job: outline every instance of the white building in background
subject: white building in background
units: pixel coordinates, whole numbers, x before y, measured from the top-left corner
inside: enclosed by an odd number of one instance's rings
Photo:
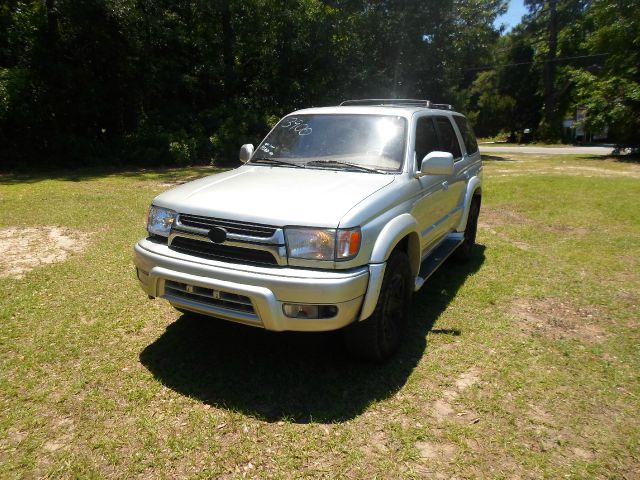
[[[577,108],[573,117],[568,117],[563,120],[563,135],[565,140],[575,143],[590,143],[605,140],[608,138],[608,127],[606,127],[602,130],[597,132],[588,131],[585,127],[585,122],[587,115],[587,109],[583,107]]]

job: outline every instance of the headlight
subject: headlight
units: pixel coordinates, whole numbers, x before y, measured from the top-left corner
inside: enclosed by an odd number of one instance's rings
[[[168,237],[172,226],[177,216],[177,212],[166,208],[158,207],[152,205],[149,210],[147,221],[147,229],[150,234]]]
[[[289,258],[293,258],[317,260],[347,260],[356,256],[359,250],[361,234],[359,228],[349,229],[324,229],[302,228],[286,228],[285,233]]]

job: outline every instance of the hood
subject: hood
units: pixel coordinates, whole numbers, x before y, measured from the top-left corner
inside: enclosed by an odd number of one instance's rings
[[[183,213],[279,226],[298,225],[335,228],[346,213],[365,198],[394,181],[394,175],[328,170],[246,165],[237,169],[190,182],[162,193],[154,200],[154,204]]]

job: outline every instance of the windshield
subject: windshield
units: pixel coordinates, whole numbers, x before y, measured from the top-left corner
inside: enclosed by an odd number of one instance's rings
[[[403,117],[382,115],[327,114],[288,116],[281,120],[258,148],[252,158],[250,163],[267,163],[285,166],[303,166],[309,168],[350,168],[364,171],[383,172],[399,171],[401,169],[405,143],[406,121]]]

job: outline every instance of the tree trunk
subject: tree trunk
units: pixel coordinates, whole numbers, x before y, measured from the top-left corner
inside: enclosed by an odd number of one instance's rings
[[[548,36],[548,51],[544,66],[544,103],[543,120],[548,131],[546,135],[553,135],[557,116],[557,96],[555,90],[556,58],[557,54],[558,21],[557,14],[557,0],[548,0],[549,13]]]
[[[45,3],[47,19],[47,34],[50,40],[52,41],[56,39],[58,35],[58,16],[56,7],[55,0],[46,0]]]
[[[406,10],[404,0],[398,2],[397,10],[394,13],[395,20],[400,28],[398,28],[397,41],[397,48],[394,62],[393,79],[393,84],[391,90],[393,98],[406,98],[406,92],[405,79],[404,77],[405,71],[403,63],[404,61],[404,54],[407,44],[406,39],[407,33],[405,29],[406,25],[405,14]]]
[[[231,21],[231,12],[228,2],[222,2],[221,13],[222,31],[223,35],[222,42],[222,49],[225,77],[225,89],[226,95],[233,95],[235,90],[234,65],[235,67],[234,48],[235,39]]]

